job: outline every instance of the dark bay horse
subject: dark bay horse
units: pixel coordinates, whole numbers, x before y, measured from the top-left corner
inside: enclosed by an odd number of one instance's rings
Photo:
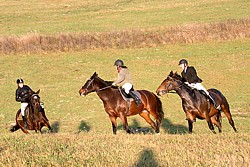
[[[16,116],[16,125],[15,125],[9,130],[12,132],[16,131],[19,129],[20,129],[25,133],[29,133],[28,130],[31,130],[40,131],[40,133],[42,133],[41,130],[43,126],[47,126],[52,133],[52,129],[46,116],[44,110],[41,109],[40,102],[40,98],[38,94],[39,94],[40,90],[36,91],[38,92],[30,92],[30,101],[25,111],[26,116],[28,125],[27,127],[29,128],[25,129],[24,126],[24,121],[19,119],[21,114],[21,109],[18,110]]]
[[[149,123],[156,133],[160,133],[160,126],[163,119],[164,115],[162,108],[162,104],[159,98],[153,93],[146,90],[139,90],[141,97],[141,103],[138,108],[133,100],[131,103],[128,114],[126,111],[127,109],[127,102],[123,98],[118,88],[119,87],[111,87],[111,82],[102,80],[95,72],[87,82],[86,82],[79,91],[80,95],[82,96],[92,92],[96,92],[99,97],[103,102],[105,110],[109,116],[111,121],[113,130],[113,134],[116,134],[117,128],[117,124],[116,120],[118,116],[122,120],[123,126],[127,133],[132,133],[128,126],[127,120],[127,116],[135,115],[138,114],[145,119],[147,123]],[[150,117],[150,114],[156,119],[156,123]]]
[[[179,95],[182,100],[182,105],[183,109],[186,114],[186,118],[188,122],[189,128],[189,132],[192,132],[193,126],[193,122],[195,122],[196,118],[201,119],[206,119],[207,122],[210,129],[211,130],[215,133],[213,125],[214,123],[218,128],[220,133],[221,131],[221,114],[219,110],[215,109],[213,104],[209,101],[207,97],[198,91],[192,89],[183,82],[181,76],[177,74],[177,72],[174,73],[171,71],[167,78],[161,83],[156,92],[158,95],[162,95],[169,92],[169,91],[174,90]],[[209,93],[215,98],[219,105],[221,105],[221,109],[225,114],[230,124],[233,128],[236,133],[237,131],[234,125],[234,122],[231,115],[228,102],[227,101],[223,94],[218,90],[214,89],[208,89]]]

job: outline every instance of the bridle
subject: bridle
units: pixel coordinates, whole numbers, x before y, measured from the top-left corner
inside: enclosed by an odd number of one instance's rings
[[[90,81],[84,90],[87,92],[89,87],[92,86],[93,88],[93,80],[97,77],[93,77],[95,78],[89,79]],[[112,85],[110,85],[105,87],[104,87],[98,90],[95,91],[98,92],[106,89],[112,87]]]
[[[90,85],[93,87],[93,80],[96,78],[91,78],[93,79],[89,79],[90,81],[84,90],[87,91]]]
[[[38,94],[32,94],[31,97],[32,97],[36,100],[40,97],[39,96]],[[36,102],[32,104],[36,106],[40,104],[40,101],[35,101]]]
[[[164,93],[175,93],[173,92],[169,92],[168,88],[172,85],[172,82],[168,84],[164,90],[161,91]],[[181,88],[184,84],[185,83],[182,83],[176,87],[175,88],[174,90],[177,90]]]

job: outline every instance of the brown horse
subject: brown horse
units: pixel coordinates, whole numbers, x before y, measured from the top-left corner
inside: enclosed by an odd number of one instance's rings
[[[31,130],[40,131],[40,133],[42,133],[41,130],[43,126],[47,126],[52,133],[52,129],[47,118],[43,109],[41,108],[40,103],[40,98],[38,94],[39,94],[40,90],[36,91],[38,92],[30,92],[30,101],[25,111],[26,116],[28,125],[26,130],[24,127],[24,123],[23,120],[19,120],[20,115],[21,113],[21,109],[18,110],[16,116],[16,125],[15,125],[9,130],[12,132],[16,131],[19,129],[20,129],[25,133],[29,133],[28,130]]]
[[[209,101],[207,97],[197,90],[193,90],[182,81],[182,77],[176,73],[174,73],[171,71],[167,78],[164,80],[158,88],[156,92],[158,95],[162,95],[172,90],[176,91],[177,94],[181,97],[182,101],[182,105],[184,112],[185,112],[189,127],[189,131],[191,134],[193,127],[193,122],[195,122],[196,118],[201,119],[206,119],[207,122],[210,129],[211,130],[215,133],[213,125],[214,123],[218,128],[220,133],[221,131],[221,115],[219,110],[215,109],[213,104]],[[229,109],[229,105],[226,99],[222,93],[218,90],[214,89],[208,89],[209,93],[214,97],[221,107],[221,109],[225,114],[230,124],[233,128],[235,132],[237,131],[234,125],[234,120],[233,122],[232,117]]]
[[[146,90],[138,90],[141,96],[141,100],[142,102],[138,108],[133,100],[128,109],[127,102],[123,98],[118,88],[111,86],[111,82],[105,81],[100,78],[95,72],[87,82],[86,82],[79,91],[80,95],[82,96],[92,92],[96,92],[99,97],[103,102],[105,110],[109,116],[111,121],[113,130],[113,134],[116,134],[117,128],[117,124],[116,120],[118,116],[122,120],[123,126],[127,133],[132,133],[128,126],[127,120],[127,116],[135,115],[138,114],[145,119],[147,123],[149,123],[156,133],[160,133],[160,125],[164,117],[164,114],[162,110],[162,105],[160,99],[153,93]],[[156,120],[155,123],[150,117],[150,113]],[[128,110],[128,114],[126,111]]]

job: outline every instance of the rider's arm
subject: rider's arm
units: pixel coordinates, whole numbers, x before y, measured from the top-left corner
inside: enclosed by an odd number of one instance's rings
[[[17,89],[16,92],[16,100],[17,102],[21,102],[21,97],[19,95],[19,89]]]
[[[125,71],[122,70],[119,74],[118,77],[118,79],[112,83],[115,85],[118,84],[124,81],[125,79],[125,74],[126,76]]]

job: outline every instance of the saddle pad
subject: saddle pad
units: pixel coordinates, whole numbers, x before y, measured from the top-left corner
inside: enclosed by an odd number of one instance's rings
[[[120,93],[125,101],[129,101],[128,100],[132,101],[135,100],[131,97],[129,98],[124,95],[120,87],[119,89]],[[141,95],[138,91],[134,90],[132,91],[141,101]]]

